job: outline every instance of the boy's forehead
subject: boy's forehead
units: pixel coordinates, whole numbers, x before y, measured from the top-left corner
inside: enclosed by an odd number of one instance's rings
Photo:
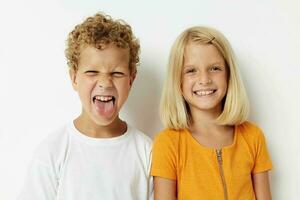
[[[90,45],[85,46],[80,49],[79,61],[78,66],[92,65],[97,66],[111,66],[109,65],[116,66],[128,66],[129,68],[129,59],[130,61],[129,54],[129,49],[127,48],[120,48],[113,44],[108,44],[110,45],[104,45],[106,46],[101,49],[99,49],[94,46]]]
[[[87,44],[81,45],[79,51],[80,49],[80,54],[81,54],[85,52],[92,52],[92,51],[100,53],[103,52],[107,51],[122,52],[126,54],[127,52],[129,55],[129,48],[125,48],[119,47],[115,44],[111,42],[112,43],[104,44],[97,44],[99,45]]]

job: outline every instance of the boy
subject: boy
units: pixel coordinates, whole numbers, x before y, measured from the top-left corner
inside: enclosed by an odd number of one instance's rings
[[[136,66],[139,61],[139,44],[132,32],[131,27],[122,21],[114,20],[109,16],[101,14],[88,18],[81,24],[77,25],[69,35],[67,43],[66,55],[70,69],[70,76],[74,90],[78,92],[82,105],[82,112],[79,117],[49,136],[38,148],[31,163],[29,175],[20,199],[25,200],[104,200],[140,200],[152,198],[152,182],[149,178],[148,172],[150,164],[151,139],[142,133],[130,126],[119,118],[119,111],[127,98],[136,74]]]

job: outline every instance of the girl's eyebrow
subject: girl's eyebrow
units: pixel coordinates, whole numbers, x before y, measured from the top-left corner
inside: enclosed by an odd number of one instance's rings
[[[216,65],[216,64],[220,65],[224,65],[225,63],[225,61],[221,60],[212,62],[211,63],[210,65]]]
[[[224,64],[225,63],[216,62],[211,64],[212,65],[218,65],[223,66]]]
[[[184,68],[191,68],[195,66],[192,64],[186,63],[188,64],[184,64],[183,67]]]

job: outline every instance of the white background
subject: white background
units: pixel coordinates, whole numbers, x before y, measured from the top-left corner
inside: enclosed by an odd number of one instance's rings
[[[21,188],[32,153],[40,141],[52,130],[76,117],[80,111],[80,103],[76,93],[71,89],[64,52],[67,35],[75,25],[99,11],[109,14],[114,18],[122,18],[130,24],[141,43],[141,64],[138,70],[138,76],[129,99],[123,110],[122,115],[128,122],[142,130],[152,137],[162,128],[158,115],[158,107],[170,46],[180,32],[189,26],[200,25],[209,25],[222,31],[230,41],[235,51],[252,107],[250,119],[259,125],[264,130],[275,169],[271,173],[272,190],[274,199],[299,200],[300,160],[299,162],[300,144],[299,118],[300,86],[300,13],[300,2],[288,0],[277,1],[265,0],[226,1],[210,0],[202,0],[166,1],[155,0],[149,1],[105,1],[95,0],[91,1],[57,0],[47,1],[33,0],[0,2],[0,171],[0,200],[15,199]]]

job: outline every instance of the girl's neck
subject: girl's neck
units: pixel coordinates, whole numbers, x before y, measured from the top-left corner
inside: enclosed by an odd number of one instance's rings
[[[213,126],[217,126],[215,122],[215,121],[221,113],[222,112],[221,109],[217,109],[213,110],[209,110],[211,111],[203,110],[194,110],[191,112],[192,122],[193,126],[199,127],[206,126],[212,127]]]
[[[192,125],[191,123],[190,129],[192,132],[199,133],[199,132],[205,134],[205,133],[216,132],[222,132],[232,126],[222,125],[220,125],[215,122],[221,113],[222,112],[221,109],[216,109],[218,110],[207,111],[203,111],[199,110],[195,111],[197,112],[191,113],[192,119]]]
[[[234,128],[233,126],[223,125],[218,125],[215,121],[220,114],[220,112],[197,111],[196,113],[192,113],[192,118],[193,120],[189,130],[195,139],[202,145],[210,148],[214,148],[219,149],[225,146],[228,146],[232,144],[234,139]]]
[[[233,130],[233,126],[223,125],[219,125],[213,122],[205,123],[207,122],[193,122],[189,129],[193,134],[211,135],[215,135],[216,136],[223,133],[228,131],[229,130]]]

